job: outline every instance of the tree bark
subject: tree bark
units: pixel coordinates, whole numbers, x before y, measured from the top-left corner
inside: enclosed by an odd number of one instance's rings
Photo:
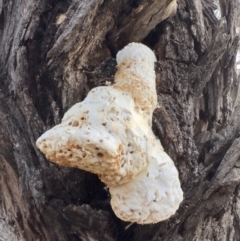
[[[158,0],[154,1],[140,0],[40,0],[0,0],[0,221],[0,229],[4,234],[0,239],[10,240],[10,231],[16,235],[11,240],[84,241],[95,240],[118,241],[137,241],[240,240],[240,113],[239,80],[236,70],[236,56],[239,44],[239,38],[236,31],[240,13],[239,2],[235,0],[220,0],[221,18],[216,18],[215,7],[212,0],[179,0],[177,14],[164,21],[164,10],[171,0]],[[90,89],[112,80],[116,69],[115,55],[123,46],[132,41],[142,42],[154,50],[159,60],[156,65],[157,78],[158,108],[154,111],[153,130],[160,139],[165,151],[170,155],[178,169],[184,193],[184,200],[176,214],[168,220],[152,225],[129,224],[118,219],[111,210],[109,192],[95,175],[75,169],[61,167],[49,162],[36,147],[35,141],[42,133],[60,122],[65,111],[77,102],[82,101]]]

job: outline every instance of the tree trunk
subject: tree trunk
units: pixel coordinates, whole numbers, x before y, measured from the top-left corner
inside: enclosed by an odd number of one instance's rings
[[[240,9],[238,0],[219,0],[218,7],[222,12],[216,11],[212,0],[179,0],[177,14],[164,21],[166,6],[175,1],[168,0],[70,0],[66,1],[62,0],[0,0],[0,172],[0,239],[11,240],[84,241],[95,240],[118,241],[175,241],[240,240],[240,117],[239,81],[236,70],[236,57],[239,41],[236,31]],[[168,220],[152,225],[129,224],[118,219],[114,214],[109,203],[110,198],[108,191],[96,175],[75,169],[61,167],[47,161],[36,147],[35,141],[42,133],[60,122],[64,112],[74,104],[84,99],[90,89],[113,80],[116,67],[115,57],[118,50],[131,41],[141,42],[154,49],[159,61],[156,65],[157,78],[158,106],[154,113],[153,122],[153,130],[160,139],[165,151],[170,155],[178,169],[184,194],[184,200],[176,214]]]

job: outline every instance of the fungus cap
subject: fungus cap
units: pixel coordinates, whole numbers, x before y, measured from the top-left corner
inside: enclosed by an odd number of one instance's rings
[[[173,215],[179,207],[179,205],[183,199],[183,193],[181,189],[177,170],[172,161],[166,153],[162,151],[159,143],[151,150],[152,156],[149,165],[134,178],[126,184],[115,187],[110,187],[111,201],[111,205],[116,215],[121,219],[125,221],[143,224],[156,223],[166,219]]]
[[[130,43],[117,53],[116,60],[117,60],[117,64],[119,65],[125,61],[130,59],[134,59],[134,60],[139,62],[143,62],[143,61],[150,65],[154,65],[154,61],[155,63],[157,60],[155,55],[151,49],[144,45],[140,43]]]
[[[109,186],[115,186],[125,183],[136,176],[148,163],[146,151],[148,143],[148,136],[151,128],[142,116],[134,108],[134,102],[131,96],[113,88],[115,87],[99,87],[92,90],[83,102],[75,104],[64,116],[61,124],[56,126],[45,133],[37,140],[37,146],[51,161],[64,166],[76,167],[99,175],[100,179]]]
[[[129,94],[133,97],[135,104],[138,109],[143,111],[145,116],[151,121],[152,112],[153,112],[157,105],[157,98],[155,78],[156,78],[155,74],[154,65],[157,60],[155,55],[153,51],[146,46],[142,44],[138,43],[130,43],[117,53],[117,58],[118,70],[115,75],[115,88],[119,89]]]

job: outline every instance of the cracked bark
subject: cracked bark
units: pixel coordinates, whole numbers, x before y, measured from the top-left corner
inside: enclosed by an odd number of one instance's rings
[[[240,113],[239,80],[235,69],[236,55],[239,44],[239,38],[236,33],[237,19],[240,12],[237,0],[221,0],[222,17],[219,21],[214,14],[214,6],[210,0],[179,0],[177,14],[164,21],[163,8],[172,1],[121,0],[117,1],[99,0],[66,1],[40,0],[0,0],[0,174],[0,215],[2,235],[0,239],[44,240],[53,241],[57,240],[70,241],[85,240],[134,241],[227,240],[240,240],[240,188],[239,184],[240,168]],[[184,195],[184,200],[176,214],[168,220],[154,225],[132,225],[127,228],[128,224],[118,219],[111,210],[108,191],[95,175],[79,170],[59,167],[46,160],[35,146],[36,139],[46,130],[60,122],[64,112],[73,104],[83,99],[91,88],[113,80],[116,65],[115,54],[124,45],[131,41],[140,41],[154,49],[159,61],[156,65],[157,79],[158,107],[154,113],[153,124],[154,132],[160,139],[166,151],[173,159],[179,171]],[[16,237],[11,236],[14,230]]]

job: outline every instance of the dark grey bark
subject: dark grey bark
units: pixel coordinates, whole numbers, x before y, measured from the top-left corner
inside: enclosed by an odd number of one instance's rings
[[[239,38],[236,34],[237,19],[240,12],[237,0],[220,0],[222,11],[222,17],[219,21],[213,13],[214,7],[211,0],[178,0],[178,13],[162,23],[163,1],[131,0],[71,0],[67,1],[45,0],[0,0],[0,172],[0,218],[13,227],[17,235],[24,240],[72,241],[87,240],[125,241],[190,240],[203,241],[212,240],[240,240],[240,147],[240,115],[239,82],[235,66]],[[43,132],[60,122],[65,111],[75,103],[81,101],[90,89],[113,79],[116,64],[114,59],[117,51],[130,41],[140,41],[154,49],[159,60],[156,65],[157,77],[157,87],[159,106],[154,113],[153,124],[154,132],[160,139],[166,151],[173,159],[179,171],[184,195],[184,200],[176,214],[168,220],[154,225],[140,225],[134,224],[127,228],[128,224],[118,219],[111,210],[108,191],[95,175],[79,170],[56,166],[45,159],[36,147],[35,141]]]

